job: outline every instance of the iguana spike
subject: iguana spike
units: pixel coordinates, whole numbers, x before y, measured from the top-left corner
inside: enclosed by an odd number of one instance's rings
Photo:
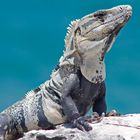
[[[77,19],[72,21],[71,22],[67,28],[67,30],[68,30],[66,35],[65,40],[64,40],[67,47],[69,46],[68,43],[70,40],[70,38],[75,29],[75,25],[76,27],[79,20]]]

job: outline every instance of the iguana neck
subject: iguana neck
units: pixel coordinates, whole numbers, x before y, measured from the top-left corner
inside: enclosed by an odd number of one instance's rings
[[[83,54],[79,52],[76,48],[73,50],[67,49],[64,53],[64,54],[59,61],[60,62],[59,66],[62,67],[60,66],[70,67],[68,66],[73,65],[75,66],[80,68],[78,69],[80,69],[83,76],[88,80],[93,83],[100,83],[104,81],[106,77],[105,67],[104,60],[102,58],[102,53],[104,46],[102,46],[99,54],[98,52],[96,55],[92,55],[92,50],[89,51],[89,53],[82,53],[85,55],[81,55]]]

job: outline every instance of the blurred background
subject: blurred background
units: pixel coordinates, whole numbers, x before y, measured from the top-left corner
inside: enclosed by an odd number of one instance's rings
[[[120,33],[112,49],[106,57],[107,79],[106,78],[107,90],[107,94],[108,110],[115,109],[122,113],[135,113],[140,112],[140,1],[136,0],[88,0],[19,0],[5,0],[0,2],[0,111],[1,111],[18,100],[23,98],[26,92],[36,87],[49,78],[52,71],[55,67],[60,57],[63,53],[64,45],[64,38],[66,33],[66,29],[70,21],[78,18],[100,9],[109,8],[122,4],[130,4],[133,8],[133,16],[127,25]]]

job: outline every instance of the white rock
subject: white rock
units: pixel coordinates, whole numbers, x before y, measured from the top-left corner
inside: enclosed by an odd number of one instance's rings
[[[91,131],[87,132],[83,132],[75,128],[70,128],[70,126],[71,125],[67,124],[63,126],[58,126],[57,129],[53,130],[35,130],[25,133],[24,137],[19,139],[20,140],[140,140],[140,114],[128,114],[130,115],[126,115],[118,117],[106,117],[99,123],[93,124],[89,124],[91,125],[93,129]]]

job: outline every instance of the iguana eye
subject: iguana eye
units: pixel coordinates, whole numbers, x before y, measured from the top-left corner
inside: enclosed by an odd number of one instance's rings
[[[94,17],[102,18],[102,17],[106,15],[106,12],[104,11],[97,11],[94,15]]]

